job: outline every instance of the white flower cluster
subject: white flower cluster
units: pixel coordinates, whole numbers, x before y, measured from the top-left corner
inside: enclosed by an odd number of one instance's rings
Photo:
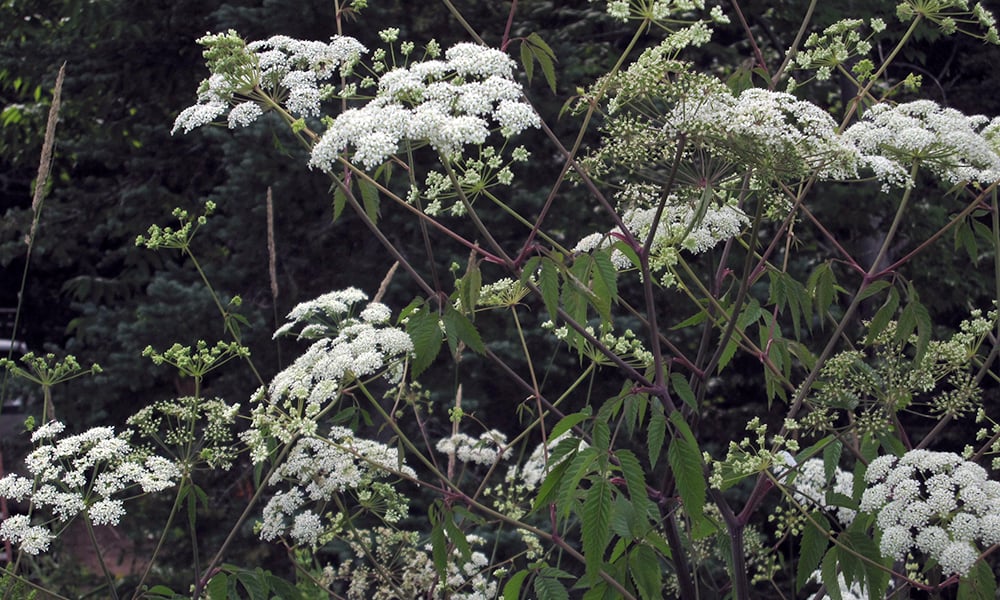
[[[714,201],[702,202],[699,207],[682,201],[676,195],[671,195],[659,217],[650,250],[650,266],[654,271],[663,273],[663,284],[668,285],[673,281],[672,268],[677,264],[679,251],[686,250],[696,254],[706,252],[719,243],[738,235],[749,220],[745,214],[731,202],[718,204]],[[617,197],[621,205],[632,206],[623,210],[622,220],[631,234],[641,243],[645,241],[653,226],[653,221],[657,214],[657,187],[646,184],[629,184]],[[574,248],[574,252],[589,252],[596,249],[609,247],[624,235],[622,230],[618,228],[606,234],[596,233],[582,238]],[[616,268],[624,270],[634,266],[624,253],[616,250],[610,256]]]
[[[0,480],[0,497],[21,501],[28,497],[33,510],[48,509],[59,522],[67,522],[85,511],[93,525],[117,525],[125,511],[121,493],[127,491],[134,494],[137,487],[144,493],[157,492],[172,486],[182,473],[172,461],[136,449],[130,442],[131,431],[116,435],[112,427],[95,427],[83,433],[56,439],[65,428],[63,423],[52,421],[36,430],[30,439],[39,446],[26,457],[25,464],[32,478],[11,473]],[[53,536],[45,526],[31,524],[28,517],[22,515],[9,518],[0,525],[0,538],[19,545],[26,553],[35,554],[46,550]]]
[[[374,168],[395,152],[401,143],[429,144],[442,155],[452,158],[467,144],[484,144],[493,127],[498,127],[503,137],[509,138],[530,127],[538,127],[541,121],[530,105],[522,101],[521,87],[513,78],[513,60],[501,51],[469,43],[460,43],[446,51],[444,60],[429,60],[393,69],[381,76],[375,98],[362,107],[347,110],[336,117],[313,149],[310,165],[326,171],[332,170],[338,158],[350,146],[354,147],[353,159],[367,168]]]
[[[648,18],[656,22],[665,21],[676,15],[705,9],[705,0],[655,0],[635,3],[628,0],[608,0],[606,10],[607,14],[616,19],[624,22],[631,18]],[[713,21],[720,23],[728,23],[729,19],[723,13],[720,7],[713,6],[710,15]],[[637,5],[633,10],[633,4]]]
[[[289,323],[281,327],[275,335],[290,334],[297,327],[302,326],[298,338],[318,339],[288,367],[276,375],[267,390],[268,404],[259,404],[253,413],[253,426],[246,437],[253,450],[252,455],[255,461],[263,460],[264,432],[270,432],[286,443],[299,434],[311,435],[316,431],[316,419],[322,410],[338,397],[345,379],[358,379],[376,375],[381,372],[392,381],[400,376],[400,363],[413,349],[412,341],[405,331],[388,325],[392,312],[381,303],[369,303],[356,317],[351,314],[355,305],[368,298],[361,290],[349,289],[329,293],[295,307],[288,315]]]
[[[910,176],[911,166],[916,160],[947,183],[953,185],[971,183],[989,184],[1000,178],[1000,158],[996,142],[1000,126],[1000,118],[989,119],[981,115],[967,116],[954,109],[943,107],[930,100],[920,100],[894,106],[879,104],[866,111],[863,118],[845,131],[843,137],[860,151],[862,164],[872,170],[885,186],[909,187],[914,184]]]
[[[367,49],[353,37],[335,36],[329,42],[303,41],[284,36],[274,36],[267,40],[245,44],[234,31],[222,34],[208,34],[197,41],[206,47],[205,54],[214,73],[200,84],[197,103],[181,112],[175,121],[172,133],[180,130],[185,133],[216,120],[232,105],[227,121],[230,128],[244,127],[256,120],[270,106],[262,105],[264,92],[272,98],[283,99],[284,106],[291,114],[302,117],[319,115],[321,98],[325,95],[320,85],[340,73],[348,72]]]
[[[507,438],[503,433],[496,430],[491,430],[481,434],[478,439],[462,433],[456,433],[449,437],[440,439],[436,446],[437,451],[449,456],[453,456],[462,463],[473,463],[490,466],[496,463],[501,459],[510,459],[507,443]]]
[[[419,543],[422,535],[417,532],[380,527],[376,529],[346,532],[345,538],[357,560],[342,562],[334,577],[348,583],[346,597],[350,600],[362,600],[398,598],[425,598],[431,600],[451,599],[460,600],[492,600],[498,596],[499,586],[488,556],[479,549],[487,541],[478,535],[468,535],[465,540],[470,551],[464,556],[456,544],[450,544],[451,549],[447,558],[447,569],[443,581],[439,576],[434,563],[432,546]],[[368,561],[380,561],[383,567],[375,569],[369,566]]]
[[[720,155],[762,169],[771,176],[794,177],[815,172],[821,178],[838,180],[857,176],[858,150],[837,133],[838,124],[827,112],[814,104],[798,99],[790,94],[752,87],[733,98],[725,88],[712,88],[712,96],[686,98],[665,115],[665,132],[673,136],[684,134],[703,143]]]
[[[853,474],[837,467],[834,472],[832,481],[827,479],[823,462],[821,458],[812,458],[803,462],[799,467],[795,476],[793,498],[802,505],[828,509],[835,508],[828,505],[826,501],[826,493],[830,491],[850,497],[853,492]],[[834,511],[838,521],[842,526],[847,527],[852,523],[856,515],[855,510],[840,506]]]
[[[268,541],[287,536],[299,545],[314,546],[320,544],[325,534],[336,526],[338,511],[335,503],[332,514],[326,511],[335,494],[352,493],[370,505],[382,504],[385,508],[381,518],[394,523],[404,516],[407,508],[406,498],[383,480],[399,476],[416,477],[415,472],[404,464],[396,449],[374,441],[355,437],[352,431],[342,427],[334,427],[325,439],[305,438],[298,441],[285,460],[275,471],[267,483],[272,487],[287,483],[290,489],[276,492],[264,508],[259,534],[262,539]]]
[[[1000,542],[1000,482],[988,480],[985,469],[952,453],[913,449],[899,458],[890,455],[877,458],[868,465],[865,479],[869,486],[864,492],[859,507],[862,512],[877,513],[876,522],[881,535],[880,548],[883,556],[902,560],[908,553],[919,552],[937,562],[945,575],[955,573],[966,575],[979,558],[978,541],[986,548]]]

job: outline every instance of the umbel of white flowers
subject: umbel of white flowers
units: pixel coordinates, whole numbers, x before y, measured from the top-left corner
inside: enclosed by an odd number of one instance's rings
[[[448,159],[460,152],[463,146],[483,144],[494,129],[507,139],[530,127],[539,127],[540,121],[533,108],[522,100],[522,88],[514,79],[514,61],[503,52],[475,44],[460,43],[445,51],[444,61],[433,58],[388,70],[379,77],[374,97],[360,107],[346,109],[330,121],[325,132],[313,148],[309,165],[327,171],[334,169],[339,157],[353,147],[353,160],[370,169],[380,165],[403,144],[428,145]],[[230,128],[246,127],[268,110],[279,107],[295,118],[320,116],[322,99],[337,95],[328,80],[349,76],[366,48],[355,39],[336,35],[329,43],[301,41],[282,36],[247,44],[232,30],[226,34],[206,35],[201,40],[212,75],[200,85],[197,103],[179,114],[172,130],[187,132],[221,118],[229,107],[228,124]],[[341,97],[352,100],[358,84],[349,84]]]
[[[978,559],[981,547],[987,548],[1000,542],[1000,482],[989,480],[984,468],[953,453],[922,450],[910,450],[900,458],[890,455],[878,457],[869,464],[865,476],[868,486],[862,496],[859,508],[861,512],[876,513],[876,524],[882,534],[880,546],[883,556],[902,560],[910,553],[921,554],[937,562],[946,576],[952,573],[967,574]]]
[[[84,512],[93,525],[117,525],[125,512],[122,495],[135,496],[135,492],[152,493],[171,487],[182,473],[174,462],[136,448],[130,441],[131,430],[117,435],[111,427],[96,427],[82,433],[58,438],[65,428],[64,423],[53,421],[40,427],[32,434],[31,441],[39,445],[24,460],[32,479],[16,474],[9,474],[0,480],[0,497],[17,501],[30,500],[33,511],[49,510],[55,520],[65,523]],[[12,542],[27,554],[38,554],[47,550],[54,535],[46,525],[33,525],[29,515],[15,515],[0,523],[0,538]]]

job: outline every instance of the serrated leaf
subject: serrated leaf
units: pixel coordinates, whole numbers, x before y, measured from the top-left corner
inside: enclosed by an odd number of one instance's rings
[[[887,296],[886,300],[870,321],[869,326],[869,331],[864,343],[866,345],[870,345],[885,329],[894,316],[899,304],[899,295],[896,288],[892,288]]]
[[[975,234],[967,219],[961,222],[955,229],[954,240],[954,249],[962,247],[973,264],[978,263],[979,252]]]
[[[235,574],[237,580],[247,593],[250,600],[268,600],[267,587],[262,578],[260,573],[248,571],[241,571]]]
[[[406,331],[411,339],[414,349],[414,355],[411,365],[411,374],[415,378],[425,371],[433,362],[439,353],[443,340],[443,335],[439,323],[438,314],[428,310],[425,305],[420,311],[411,314],[406,323]]]
[[[922,360],[930,341],[932,333],[932,322],[927,308],[920,301],[912,292],[911,300],[904,308],[900,316],[894,341],[905,342],[916,329],[917,341],[914,358],[914,363],[919,364]]]
[[[568,517],[575,506],[577,494],[580,490],[580,482],[591,473],[598,458],[597,450],[591,446],[580,451],[573,458],[559,484],[557,506],[563,518]]]
[[[823,318],[828,312],[833,303],[836,293],[836,281],[834,273],[829,262],[824,262],[817,266],[812,273],[807,281],[807,289],[812,296],[814,305],[818,313],[818,319],[821,330],[824,326],[826,321]]]
[[[363,205],[366,213],[368,217],[373,223],[377,223],[379,218],[379,208],[380,202],[378,189],[370,182],[364,179],[359,179],[358,183],[361,193]]]
[[[700,451],[692,431],[678,411],[670,413],[669,418],[677,433],[671,440],[668,449],[668,460],[676,482],[676,486],[683,502],[685,512],[692,521],[692,530],[696,537],[712,526],[703,514],[707,491]]]
[[[801,526],[803,530],[797,567],[796,590],[800,591],[820,564],[829,545],[827,536],[829,529],[829,521],[821,512],[817,511],[810,514],[812,520],[806,519]]]
[[[995,576],[988,561],[981,560],[976,563],[968,574],[960,578],[957,595],[957,600],[992,600],[996,599],[997,585]]]
[[[432,559],[437,575],[441,580],[445,580],[447,576],[448,557],[447,544],[447,538],[439,509],[437,504],[433,504],[428,507],[428,517],[432,526],[431,533]]]
[[[546,81],[553,93],[556,93],[556,80],[554,64],[556,60],[554,52],[544,40],[536,33],[531,33],[526,39],[527,44],[531,46],[531,53],[534,59],[538,61]]]
[[[608,422],[604,419],[598,418],[594,423],[592,433],[592,438],[593,444],[598,452],[606,453],[610,451],[610,444],[611,434]]]
[[[549,433],[549,439],[552,440],[557,438],[591,416],[591,410],[588,405],[583,411],[571,414],[564,417],[553,427]]]
[[[228,575],[224,572],[220,572],[211,578],[206,588],[208,600],[227,600],[228,594],[229,580]],[[172,590],[170,595],[173,595]]]
[[[470,315],[470,318],[474,318],[482,287],[482,276],[479,266],[478,261],[471,259],[468,263],[467,269],[465,274],[456,284],[459,290],[459,299],[463,314]]]
[[[469,318],[459,312],[453,306],[449,305],[445,309],[443,320],[447,337],[452,350],[453,354],[457,351],[457,345],[455,340],[460,340],[467,346],[477,353],[482,354],[486,353],[486,348],[481,338],[479,333]]]
[[[839,555],[837,546],[832,546],[824,557],[821,566],[821,579],[831,600],[843,600],[838,574]]]
[[[555,264],[551,259],[546,257],[541,260],[541,268],[539,274],[539,285],[546,308],[553,323],[557,323],[558,317],[559,291],[559,283],[558,270]]]
[[[698,407],[696,398],[686,378],[677,373],[673,373],[670,377],[673,389],[677,396],[687,405],[691,408],[697,411]]]
[[[610,524],[612,509],[612,494],[611,485],[603,473],[598,473],[587,492],[584,502],[582,513],[582,540],[583,552],[586,558],[586,572],[590,575],[596,574],[603,564],[606,548],[611,536]]]
[[[531,572],[527,570],[522,570],[513,574],[506,584],[504,586],[502,596],[504,600],[519,600],[520,596],[520,591],[524,581]]]
[[[611,307],[617,296],[617,272],[610,258],[611,249],[595,251],[592,255],[594,262],[594,268],[592,289],[596,297],[595,306],[606,321],[611,321]]]
[[[566,588],[558,579],[542,576],[537,576],[534,581],[534,590],[538,600],[568,600],[569,596]]]
[[[615,456],[618,458],[619,464],[625,479],[630,498],[633,504],[644,510],[648,501],[644,471],[637,457],[632,451],[625,449],[616,450]]]
[[[532,511],[536,510],[540,507],[550,502],[551,497],[561,488],[562,480],[572,461],[565,461],[557,464],[551,468],[543,480],[533,501],[532,507]],[[550,455],[550,464],[554,461]]]
[[[273,597],[280,598],[280,600],[303,600],[303,593],[293,585],[287,581],[268,572],[266,575],[266,580]]]
[[[663,598],[662,566],[655,552],[648,546],[640,543],[633,548],[628,557],[628,564],[629,572],[643,600],[659,600]]]
[[[721,373],[734,356],[739,346],[739,336],[735,331],[743,332],[749,324],[756,322],[761,316],[762,312],[759,302],[754,298],[751,297],[737,318],[736,328],[727,343],[718,363],[717,372]]]
[[[336,185],[334,189],[333,217],[333,221],[336,221],[342,213],[347,203],[347,198],[343,188],[341,185]]]
[[[520,54],[521,64],[529,83],[533,80],[534,61],[534,53],[529,42],[526,40],[522,40],[520,48]]]
[[[708,312],[705,308],[684,320],[670,327],[670,329],[674,331],[702,324],[708,318]]]
[[[665,439],[666,431],[666,419],[662,405],[658,402],[653,402],[651,405],[649,426],[647,430],[647,449],[650,466],[657,465],[660,453]]]
[[[824,478],[827,482],[832,481],[838,468],[843,448],[843,444],[840,440],[832,439],[829,444],[824,447],[823,452]]]
[[[860,300],[864,300],[874,295],[879,293],[891,285],[888,281],[882,280],[872,282],[868,287],[859,293]]]
[[[406,322],[406,332],[413,344],[413,361],[410,367],[410,371],[415,378],[426,370],[433,363],[441,349],[444,334],[441,331],[440,321],[436,313],[428,310],[426,306],[418,312],[412,314]]]
[[[621,240],[617,240],[610,245],[611,249],[620,252],[629,262],[634,269],[641,269],[641,261],[638,254],[632,246]]]

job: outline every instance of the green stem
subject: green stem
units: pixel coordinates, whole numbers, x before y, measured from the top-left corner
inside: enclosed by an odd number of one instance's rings
[[[248,519],[264,492],[266,485],[262,484],[256,490],[220,547],[207,566],[203,574],[196,583],[191,600],[198,600],[203,589],[211,573],[218,565],[230,545],[235,539],[243,523]],[[262,482],[268,481],[273,473],[281,464],[297,439],[293,439],[284,446],[274,461],[267,474],[262,478]]]
[[[98,561],[103,574],[107,582],[108,587],[114,600],[118,600],[119,596],[114,584],[114,578],[107,567],[103,557],[103,553],[98,543],[89,514],[85,512],[82,517],[87,529],[88,536],[94,548],[96,557]]]
[[[772,77],[771,82],[771,89],[775,88],[788,66],[794,58],[807,31],[817,4],[819,0],[811,0],[793,42],[786,54],[782,62]]]
[[[133,600],[138,600],[143,585],[150,573],[157,557],[165,542],[168,533],[179,508],[181,498],[180,491],[183,485],[183,480],[179,485],[178,490],[169,514],[154,549],[140,578],[133,596]]]
[[[507,266],[512,269],[514,265],[513,261],[505,252],[502,247],[495,239],[481,220],[478,215],[461,186],[461,184],[448,159],[443,155],[439,155],[440,159],[440,163],[444,168],[451,182],[453,187],[468,215],[472,221],[479,233],[484,236],[493,252],[498,256],[501,257]]]
[[[231,323],[229,314],[223,305],[213,286],[210,282],[204,270],[189,247],[185,246],[184,251],[190,259],[206,287],[224,320],[224,326],[226,330],[237,344],[242,344],[241,337]],[[250,356],[246,356],[246,361],[257,380],[260,385],[264,385],[264,380],[254,364]]]

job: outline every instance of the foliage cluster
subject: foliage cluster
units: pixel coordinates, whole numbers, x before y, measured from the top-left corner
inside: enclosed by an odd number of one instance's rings
[[[16,550],[0,586],[5,595],[82,593],[52,573],[60,536],[79,520],[93,542],[106,595],[117,598],[444,598],[879,597],[915,591],[982,599],[996,594],[992,552],[1000,540],[1000,486],[990,473],[1000,456],[1000,428],[992,411],[1000,333],[1000,119],[968,114],[926,91],[933,61],[920,59],[921,43],[964,38],[997,44],[992,13],[960,0],[904,0],[889,16],[836,19],[810,1],[802,12],[676,0],[582,2],[535,22],[552,4],[527,1],[462,10],[449,0],[426,11],[453,26],[422,38],[425,25],[365,31],[375,3],[335,1],[328,19],[267,32],[264,14],[223,5],[210,15],[228,26],[198,38],[210,74],[201,82],[162,80],[198,93],[189,109],[161,106],[140,135],[122,120],[109,129],[128,160],[83,168],[72,161],[94,159],[71,145],[61,150],[46,203],[11,211],[6,231],[27,233],[34,256],[9,233],[0,258],[24,268],[6,279],[20,300],[39,260],[73,300],[66,352],[123,342],[85,377],[78,360],[53,353],[2,362],[8,373],[42,385],[43,413],[27,422],[31,447],[21,471],[0,479],[0,495],[22,511],[0,523],[0,536]],[[68,3],[91,17],[110,12],[113,30],[33,14],[12,45],[37,43],[37,36],[111,44],[143,34],[125,3]],[[15,166],[44,118],[42,90],[4,63],[0,83],[25,103],[5,107],[1,143]],[[93,528],[121,523],[152,543],[141,569],[117,581]],[[54,243],[61,217],[98,210],[101,194],[124,215],[87,235]],[[85,118],[107,108],[51,102],[82,138],[96,130]],[[177,224],[152,225],[128,202],[150,192]],[[90,407],[63,402],[53,387],[115,399]],[[190,171],[168,146],[191,148],[201,163]],[[750,61],[738,67],[726,47],[746,48]],[[389,25],[405,6],[389,4],[379,14]],[[77,260],[90,258],[90,272],[66,277]],[[580,41],[586,26],[615,41]],[[942,280],[962,282],[956,297],[940,289]],[[973,267],[955,268],[954,254],[966,254]],[[583,21],[554,34],[560,19]],[[57,193],[62,180],[79,200]],[[15,321],[39,318],[23,307]],[[196,189],[204,201],[180,201]]]

